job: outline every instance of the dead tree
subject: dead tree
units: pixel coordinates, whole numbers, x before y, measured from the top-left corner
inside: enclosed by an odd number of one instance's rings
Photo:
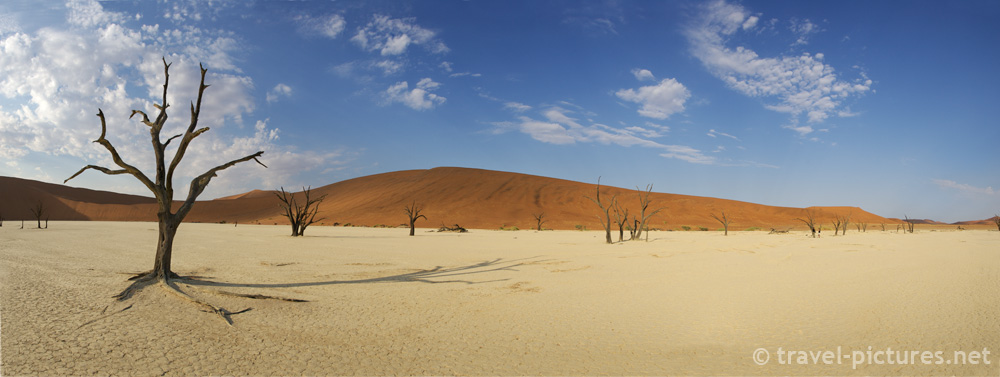
[[[595,203],[602,211],[603,215],[597,215],[600,222],[606,233],[606,243],[611,244],[613,243],[611,235],[610,221],[610,211],[616,202],[616,196],[612,196],[611,203],[605,203],[601,201],[600,194],[600,178],[599,176],[596,192],[596,199],[586,196],[584,197]]]
[[[724,227],[724,235],[728,236],[728,226],[730,225],[731,221],[726,215],[724,211],[723,212],[722,210],[721,217],[714,215],[716,214],[711,214],[711,218],[712,217],[721,223]]]
[[[628,221],[628,209],[622,207],[620,201],[615,201],[614,204],[615,224],[619,227],[619,242],[623,241],[624,230]],[[633,232],[630,228],[630,233],[634,233]]]
[[[404,210],[408,216],[409,220],[409,236],[415,236],[415,222],[420,218],[428,219],[423,215],[419,213],[423,211],[423,208],[420,208],[414,201],[410,206],[404,207]]]
[[[838,233],[842,224],[842,218],[838,216],[835,216],[835,218],[832,222],[835,228],[834,236],[835,234],[835,237]]]
[[[992,220],[993,220],[998,229],[999,232],[1000,230],[1000,215],[995,215]],[[2,225],[2,217],[0,217],[0,225]]]
[[[904,222],[906,223],[904,226],[904,233],[911,233],[911,235],[914,231],[915,220],[913,219],[909,219],[905,214],[904,216]]]
[[[42,217],[45,213],[45,206],[43,202],[39,200],[34,207],[29,208],[30,211],[35,218],[37,223],[37,229],[43,229],[41,223]]]
[[[152,270],[138,274],[131,279],[135,282],[115,297],[120,301],[127,299],[140,290],[155,283],[182,298],[218,315],[231,325],[230,315],[234,313],[196,299],[181,291],[171,280],[181,278],[171,270],[171,260],[175,236],[179,226],[191,210],[198,196],[203,193],[210,181],[221,171],[240,163],[252,160],[264,166],[258,159],[264,152],[262,151],[219,165],[194,178],[190,183],[186,199],[175,209],[173,179],[175,172],[190,144],[195,138],[208,131],[209,127],[197,128],[201,109],[203,93],[210,86],[205,84],[206,69],[200,66],[201,76],[196,102],[191,103],[190,123],[184,133],[169,137],[164,143],[160,136],[162,129],[168,118],[167,92],[169,81],[169,65],[163,58],[164,76],[162,103],[153,105],[159,112],[153,121],[142,110],[133,110],[130,118],[140,115],[142,124],[148,125],[157,173],[152,179],[136,167],[124,161],[110,141],[106,138],[107,128],[104,112],[99,109],[97,116],[101,122],[101,133],[96,142],[106,149],[119,169],[114,170],[96,165],[87,165],[69,178],[64,183],[91,168],[109,175],[130,174],[153,193],[158,203],[157,217],[159,225],[157,246]],[[174,156],[168,163],[165,158],[165,152],[169,144],[180,137]]]
[[[807,225],[811,232],[811,235],[814,239],[817,235],[817,230],[815,220],[815,215],[814,211],[808,210],[804,210],[804,215],[805,219],[801,218],[797,218],[795,219],[801,221]]]
[[[533,214],[533,217],[536,221],[537,230],[541,231],[543,230],[542,225],[548,220],[543,220],[544,216],[545,216],[544,212],[537,214]]]
[[[311,187],[304,187],[302,192],[304,201],[300,204],[293,193],[288,193],[281,186],[280,191],[274,193],[279,199],[284,216],[289,219],[292,229],[291,237],[304,236],[305,229],[310,225],[316,222],[323,220],[323,218],[316,219],[319,209],[319,203],[325,199],[326,195],[323,195],[318,198],[310,198],[311,194]]]
[[[651,203],[650,195],[653,185],[651,184],[646,186],[646,191],[641,191],[637,186],[636,188],[640,204],[640,212],[639,217],[635,219],[639,221],[636,226],[635,233],[632,237],[632,240],[639,240],[644,229],[648,231],[648,227],[647,223],[650,218],[660,212],[664,208],[660,208],[649,211],[649,207]]]
[[[846,232],[852,215],[853,214],[849,213],[846,215],[842,216],[838,216],[841,222],[842,230],[842,235],[846,235]]]

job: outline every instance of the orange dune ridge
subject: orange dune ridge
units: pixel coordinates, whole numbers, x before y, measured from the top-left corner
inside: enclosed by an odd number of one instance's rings
[[[587,197],[595,194],[595,184],[514,173],[465,168],[443,167],[426,170],[399,171],[356,178],[312,189],[314,196],[327,195],[319,208],[320,225],[399,226],[407,221],[403,208],[415,201],[423,209],[427,219],[418,220],[417,227],[430,228],[456,224],[473,229],[535,228],[534,214],[544,213],[545,229],[602,229],[597,217],[599,210]],[[725,211],[732,221],[729,230],[783,228],[806,229],[805,224],[795,219],[804,217],[806,210],[814,211],[816,221],[829,230],[836,215],[851,214],[851,222],[897,224],[899,219],[888,219],[854,207],[810,207],[806,209],[770,206],[725,199],[653,192],[651,209],[664,208],[650,219],[650,229],[708,228],[715,231],[723,226],[710,216]],[[33,219],[28,208],[41,200],[45,204],[50,220],[142,221],[155,221],[156,204],[153,198],[78,188],[0,176],[0,211],[7,220]],[[199,202],[185,220],[189,222],[206,222],[286,224],[273,191],[255,191]],[[602,200],[609,201],[615,195],[632,216],[640,210],[637,190],[602,186]]]

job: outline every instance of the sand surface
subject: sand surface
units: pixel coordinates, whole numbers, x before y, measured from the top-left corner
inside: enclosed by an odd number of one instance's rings
[[[311,227],[304,238],[290,238],[286,226],[186,224],[181,227],[174,251],[174,271],[198,278],[178,285],[194,296],[234,311],[253,308],[233,317],[234,327],[155,286],[120,304],[109,298],[127,286],[127,274],[151,268],[157,227],[152,223],[52,222],[48,230],[19,229],[8,221],[0,230],[0,373],[7,375],[783,375],[1000,375],[1000,233],[993,231],[919,231],[915,234],[872,231],[811,240],[801,232],[775,236],[762,232],[653,232],[650,241],[605,245],[600,231],[473,231],[464,235],[422,231],[408,238],[405,229]],[[863,352],[874,350],[942,351],[950,362],[954,351],[990,351],[976,364],[852,365],[852,359],[817,365],[780,364],[777,350]],[[214,290],[271,295],[308,300],[303,303],[214,295]],[[757,348],[768,350],[769,362],[762,366],[753,361]]]

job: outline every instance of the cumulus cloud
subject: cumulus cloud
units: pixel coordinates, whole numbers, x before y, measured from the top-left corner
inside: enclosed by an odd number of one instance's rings
[[[381,56],[390,56],[404,54],[410,45],[419,45],[434,53],[444,53],[449,51],[448,47],[442,42],[436,38],[436,33],[415,24],[415,18],[392,19],[384,15],[374,15],[372,20],[363,27],[359,28],[351,40],[364,50],[372,52],[378,51]]]
[[[978,187],[966,184],[958,183],[954,181],[950,180],[934,179],[932,182],[942,188],[958,190],[959,191],[966,194],[991,195],[997,195],[998,191],[994,190],[991,186],[985,187]]]
[[[428,110],[444,103],[446,98],[430,92],[440,87],[440,83],[435,82],[428,78],[424,78],[419,81],[411,91],[406,81],[398,82],[390,87],[383,93],[388,103],[398,102],[415,110]]]
[[[292,92],[292,88],[285,84],[279,83],[266,94],[266,102],[271,103],[278,101],[282,97],[287,97],[291,96]]]
[[[839,78],[832,66],[824,63],[823,53],[764,57],[759,56],[754,50],[744,46],[732,46],[731,40],[737,33],[750,31],[757,27],[757,16],[753,15],[742,6],[718,0],[704,5],[699,16],[684,30],[693,54],[714,75],[725,82],[729,87],[748,96],[774,99],[765,107],[771,110],[790,114],[795,125],[803,114],[808,123],[819,123],[834,115],[839,115],[844,101],[848,98],[862,95],[870,91],[873,82],[862,73],[859,78],[849,81]],[[806,20],[793,23],[795,30],[804,44],[808,41],[804,38],[818,30],[816,25]],[[794,126],[794,130],[804,135],[812,131],[808,126]]]
[[[641,104],[642,106],[637,112],[642,116],[658,119],[666,119],[672,114],[680,112],[684,110],[684,104],[690,96],[690,92],[685,86],[674,79],[663,79],[659,84],[655,85],[640,87],[638,90],[634,89],[622,89],[616,92],[616,96],[624,100]],[[653,77],[650,72],[649,77]]]

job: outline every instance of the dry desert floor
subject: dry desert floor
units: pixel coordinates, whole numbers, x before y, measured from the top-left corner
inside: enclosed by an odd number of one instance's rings
[[[0,372],[4,375],[897,375],[1000,375],[1000,231],[921,231],[914,234],[874,231],[813,239],[801,232],[779,235],[762,232],[653,232],[649,241],[604,245],[602,231],[473,231],[463,234],[422,231],[408,238],[407,230],[311,226],[306,237],[291,238],[287,226],[184,224],[175,240],[174,271],[193,278],[177,285],[191,295],[233,311],[249,310],[232,316],[234,326],[159,287],[149,287],[123,303],[110,298],[127,286],[127,276],[152,267],[156,230],[155,223],[52,222],[47,230],[25,229],[8,220],[0,230]],[[270,295],[309,301],[297,302],[225,296],[217,291]]]

